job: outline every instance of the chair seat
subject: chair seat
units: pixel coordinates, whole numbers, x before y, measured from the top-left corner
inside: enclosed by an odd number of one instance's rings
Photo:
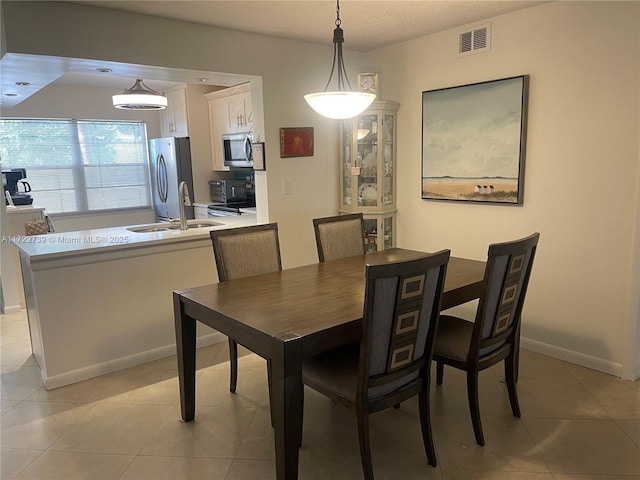
[[[445,315],[441,315],[435,340],[434,355],[449,358],[463,362],[467,360],[471,340],[473,331],[474,323],[457,317]]]
[[[336,396],[355,402],[357,385],[360,346],[356,343],[347,345],[313,357],[304,362],[302,371],[303,381],[314,388],[320,388]]]

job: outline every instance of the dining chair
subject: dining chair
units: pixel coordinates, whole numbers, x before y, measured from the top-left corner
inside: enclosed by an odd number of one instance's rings
[[[365,254],[364,224],[363,213],[340,215],[313,219],[319,261],[322,262],[352,256]]]
[[[443,290],[446,268],[450,254],[449,249],[413,260],[376,265],[367,265],[362,326],[362,337],[359,343],[347,345],[312,357],[303,363],[302,374],[304,384],[356,412],[362,466],[366,479],[373,479],[369,434],[369,415],[397,404],[414,396],[419,395],[419,414],[424,445],[429,465],[437,466],[437,458],[431,430],[429,398],[430,367]]]
[[[277,223],[259,225],[210,231],[218,277],[220,282],[281,270],[281,259]],[[230,391],[235,392],[237,387],[238,361],[237,344],[234,339],[229,338],[230,372]]]
[[[435,343],[434,358],[436,365],[436,385],[443,385],[444,364],[466,371],[468,401],[476,442],[481,446],[485,444],[481,421],[478,397],[478,378],[479,372],[504,360],[505,378],[512,412],[515,417],[520,418],[521,414],[516,390],[519,346],[520,319],[540,233],[535,233],[523,239],[489,245],[488,256],[483,282],[483,291],[478,303],[474,323],[451,315],[441,315]]]

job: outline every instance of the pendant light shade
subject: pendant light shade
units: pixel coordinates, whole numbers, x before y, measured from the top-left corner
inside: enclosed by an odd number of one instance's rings
[[[166,97],[150,88],[143,83],[142,79],[137,79],[134,85],[130,88],[125,90],[123,94],[113,95],[113,106],[118,109],[135,110],[150,110],[165,109],[168,104]]]
[[[369,107],[375,98],[373,93],[353,92],[345,70],[342,51],[342,45],[344,41],[343,31],[340,26],[341,22],[339,15],[339,0],[337,0],[337,17],[335,25],[333,41],[334,47],[333,63],[329,79],[323,92],[313,93],[305,95],[304,97],[308,104],[317,112],[326,117],[334,119],[344,119],[354,117]],[[337,82],[337,90],[332,91],[328,91],[333,75],[336,70]]]

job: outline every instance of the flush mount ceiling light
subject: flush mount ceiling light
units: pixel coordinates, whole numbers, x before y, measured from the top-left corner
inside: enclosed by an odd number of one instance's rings
[[[118,109],[135,110],[148,110],[165,109],[168,104],[166,97],[150,88],[143,83],[142,79],[137,79],[134,85],[130,88],[125,90],[123,94],[117,95],[113,95],[113,106]]]
[[[329,79],[323,92],[314,93],[305,95],[304,97],[308,104],[317,112],[326,117],[336,119],[344,119],[354,117],[366,109],[375,99],[375,95],[371,93],[359,92],[354,92],[347,77],[344,65],[342,50],[342,45],[344,41],[343,31],[340,26],[341,22],[339,15],[340,11],[339,0],[337,0],[336,19],[333,39],[334,49],[333,64]],[[327,91],[337,67],[337,91]]]

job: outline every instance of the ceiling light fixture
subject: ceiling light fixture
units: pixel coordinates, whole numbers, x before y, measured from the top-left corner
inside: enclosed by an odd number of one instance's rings
[[[314,93],[305,95],[304,97],[308,104],[317,112],[326,117],[336,119],[344,119],[354,117],[366,109],[375,100],[375,95],[371,93],[359,92],[354,92],[347,77],[344,65],[342,50],[342,45],[344,41],[343,31],[340,26],[341,25],[339,0],[337,0],[336,12],[337,16],[335,23],[334,35],[333,39],[334,49],[333,63],[329,79],[323,92]],[[331,81],[337,65],[337,91],[327,91]]]
[[[130,88],[125,90],[123,94],[117,95],[113,95],[113,106],[118,109],[135,110],[151,110],[164,109],[168,106],[167,97],[153,90],[144,84],[142,79],[137,79],[134,85]]]

